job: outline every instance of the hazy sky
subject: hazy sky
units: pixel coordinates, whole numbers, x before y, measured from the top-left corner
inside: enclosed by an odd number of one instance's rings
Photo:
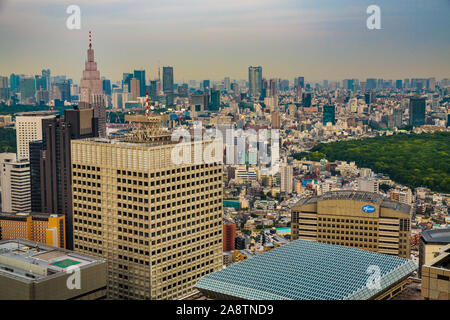
[[[158,65],[173,65],[176,82],[205,79],[218,80],[226,76],[236,79],[248,79],[248,65],[262,65],[264,78],[278,77],[290,79],[302,75],[308,81],[327,79],[336,80],[353,77],[363,79],[370,77],[383,77],[387,79],[422,77],[450,78],[450,0],[209,0],[0,0],[0,76],[12,73],[37,74],[44,68],[50,68],[53,75],[66,75],[79,82],[84,65],[88,43],[88,31],[92,30],[95,53],[101,75],[114,80],[121,80],[122,73],[142,68],[146,69],[146,77],[156,78]],[[371,3],[381,7],[381,30],[368,30],[366,26],[367,8]],[[81,30],[66,29],[67,7],[74,4],[81,8]]]

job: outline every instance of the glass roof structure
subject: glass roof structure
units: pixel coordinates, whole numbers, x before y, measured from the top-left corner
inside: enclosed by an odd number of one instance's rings
[[[374,252],[347,247],[327,244],[305,240],[296,240],[280,247],[266,252],[248,260],[234,264],[224,269],[205,276],[198,281],[195,287],[207,296],[219,299],[272,300],[363,300],[372,298],[406,277],[418,268],[411,260]],[[379,286],[373,285],[372,279],[377,278],[373,270],[379,271]]]

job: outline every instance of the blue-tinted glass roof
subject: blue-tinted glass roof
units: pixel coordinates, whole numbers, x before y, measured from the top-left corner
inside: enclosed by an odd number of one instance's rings
[[[232,298],[254,300],[332,300],[355,299],[369,299],[417,269],[417,265],[410,260],[393,256],[347,247],[304,240],[296,240],[280,247],[256,256],[251,259],[234,264],[227,268],[205,276],[197,282],[196,288],[205,293],[220,298]],[[372,289],[367,286],[367,282],[372,273],[368,271],[369,266],[378,266],[380,270],[380,287]]]

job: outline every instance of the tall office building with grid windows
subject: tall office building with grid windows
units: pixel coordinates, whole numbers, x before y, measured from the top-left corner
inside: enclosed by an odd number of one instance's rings
[[[114,299],[179,299],[195,292],[194,285],[203,276],[222,268],[222,165],[217,163],[174,164],[171,155],[174,145],[169,140],[156,137],[142,140],[98,139],[72,140],[74,250],[106,259],[108,268],[108,297]]]

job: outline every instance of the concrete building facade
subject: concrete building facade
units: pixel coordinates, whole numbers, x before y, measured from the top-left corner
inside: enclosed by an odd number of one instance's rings
[[[331,191],[319,197],[311,197],[303,199],[292,208],[292,217],[291,234],[292,240],[302,239],[352,247],[406,258],[410,258],[410,227],[411,221],[410,206],[386,199],[381,195],[374,193],[358,191]]]
[[[175,164],[172,160],[173,145],[162,137],[156,138],[152,142],[147,139],[141,142],[105,139],[72,140],[72,151],[74,247],[76,251],[108,259],[108,297],[114,299],[178,299],[193,293],[195,284],[201,277],[222,268],[222,165],[217,163],[196,163],[192,153],[191,164]]]

